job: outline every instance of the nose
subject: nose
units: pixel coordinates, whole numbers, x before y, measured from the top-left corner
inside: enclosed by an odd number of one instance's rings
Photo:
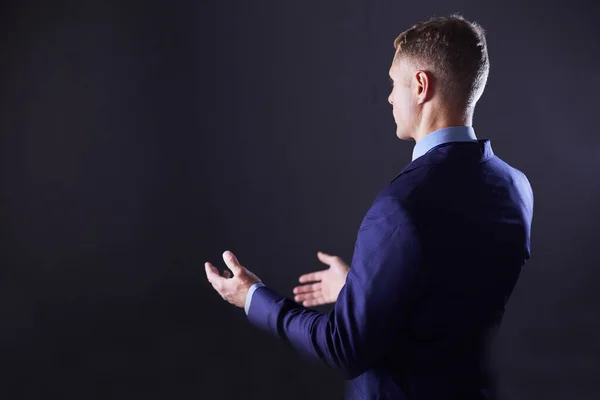
[[[389,104],[393,105],[392,100],[392,94],[390,93],[389,97],[388,95],[388,100]]]

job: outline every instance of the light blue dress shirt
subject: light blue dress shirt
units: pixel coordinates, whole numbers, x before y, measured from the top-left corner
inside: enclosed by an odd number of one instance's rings
[[[255,282],[250,288],[247,294],[246,300],[245,301],[245,305],[244,310],[245,308],[245,313],[248,314],[249,309],[252,297],[254,291],[260,287],[265,286],[262,282]]]
[[[454,142],[476,142],[477,140],[474,130],[471,126],[455,126],[453,127],[448,127],[439,129],[430,133],[422,138],[415,146],[413,150],[412,161],[422,156],[434,147],[445,143]]]
[[[436,146],[447,143],[454,142],[476,142],[477,140],[474,130],[471,126],[453,126],[439,129],[428,134],[419,141],[414,147],[412,157],[412,161],[425,154]],[[266,285],[261,282],[257,282],[251,286],[248,292],[245,303],[245,311],[248,315],[252,297],[256,289]]]

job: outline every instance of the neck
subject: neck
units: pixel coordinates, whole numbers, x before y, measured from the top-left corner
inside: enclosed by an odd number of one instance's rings
[[[422,117],[418,125],[414,131],[413,139],[418,143],[421,139],[430,133],[443,128],[455,126],[472,126],[472,112],[442,112],[439,110],[436,112],[427,112],[423,110]]]

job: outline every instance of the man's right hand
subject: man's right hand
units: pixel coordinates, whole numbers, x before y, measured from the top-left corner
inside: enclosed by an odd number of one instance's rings
[[[330,266],[327,270],[318,271],[306,274],[299,277],[299,282],[306,284],[298,286],[293,289],[295,301],[301,303],[306,307],[335,303],[340,292],[345,283],[347,274],[350,268],[341,258],[318,251],[317,255],[320,261]]]

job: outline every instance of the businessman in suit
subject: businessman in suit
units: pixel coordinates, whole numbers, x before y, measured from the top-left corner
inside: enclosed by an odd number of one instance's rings
[[[434,18],[414,25],[394,40],[395,52],[389,73],[393,86],[388,101],[392,106],[397,138],[416,141],[411,162],[378,194],[359,227],[352,259],[349,267],[338,257],[319,252],[318,258],[331,268],[301,277],[301,281],[318,281],[297,287],[295,302],[267,287],[228,250],[222,255],[229,270],[221,274],[210,262],[205,265],[208,280],[224,299],[239,307],[244,307],[250,322],[285,341],[302,353],[343,371],[347,378],[346,399],[477,400],[494,398],[488,360],[489,339],[500,323],[508,301],[525,261],[530,257],[530,233],[533,210],[532,189],[525,175],[496,156],[488,139],[477,139],[472,124],[474,108],[484,89],[489,71],[488,53],[483,28],[459,15]],[[326,314],[304,307],[335,301],[334,309]]]

